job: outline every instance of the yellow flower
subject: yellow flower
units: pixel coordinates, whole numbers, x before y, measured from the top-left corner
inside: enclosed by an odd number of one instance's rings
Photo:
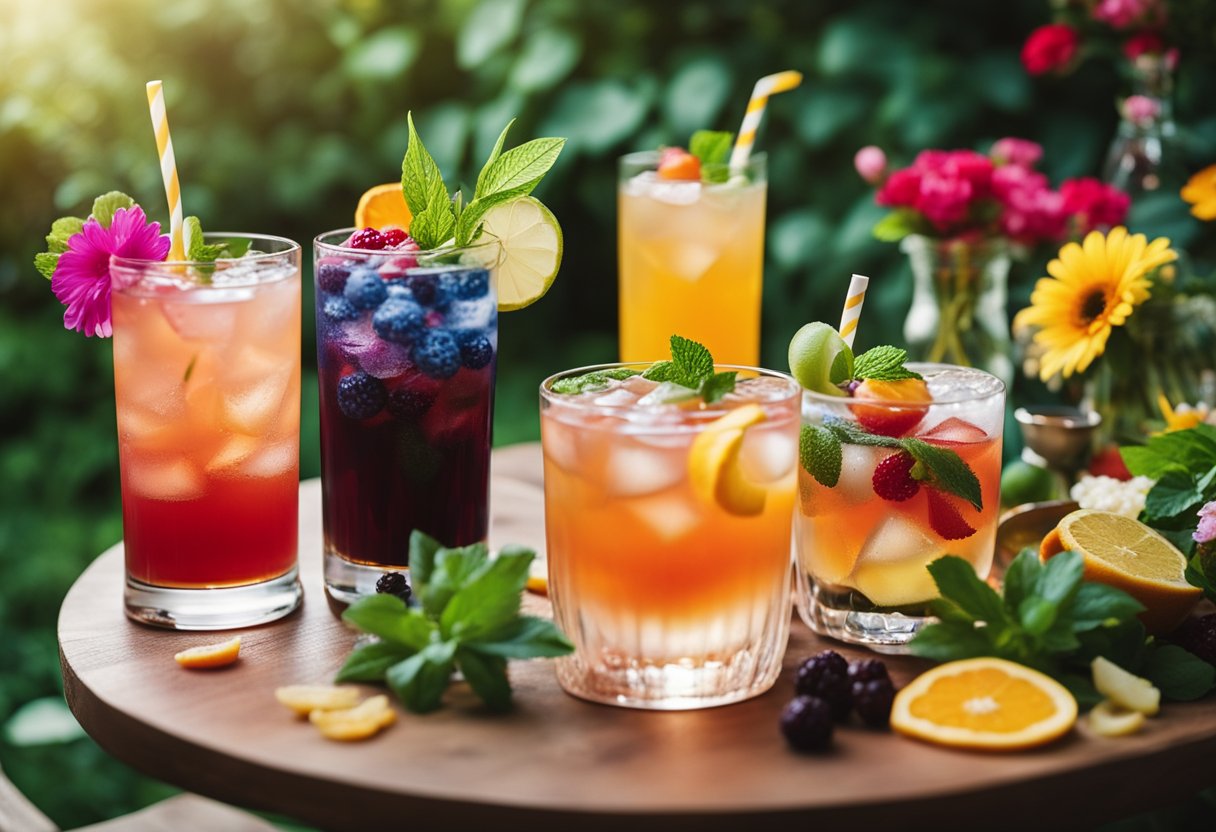
[[[1031,297],[1031,305],[1015,315],[1014,327],[1037,326],[1034,342],[1045,349],[1040,362],[1040,377],[1045,381],[1060,373],[1067,379],[1075,372],[1083,372],[1105,349],[1112,327],[1123,325],[1137,306],[1149,297],[1151,281],[1148,275],[1154,269],[1177,258],[1168,239],[1158,238],[1149,243],[1143,234],[1129,235],[1125,227],[1114,227],[1105,237],[1100,231],[1091,231],[1082,244],[1070,241],[1046,267],[1051,277],[1039,278]]]
[[[1172,407],[1164,394],[1158,393],[1158,404],[1166,424],[1164,431],[1166,433],[1190,429],[1206,421],[1210,411],[1206,403],[1200,403],[1193,407],[1187,404],[1180,404],[1176,409]]]
[[[1198,172],[1192,176],[1181,190],[1180,195],[1184,200],[1192,205],[1191,212],[1197,218],[1207,221],[1216,220],[1216,163]]]

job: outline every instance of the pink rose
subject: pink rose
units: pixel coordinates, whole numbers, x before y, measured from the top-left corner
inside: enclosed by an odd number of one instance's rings
[[[1125,99],[1121,108],[1123,117],[1135,124],[1143,126],[1152,123],[1160,113],[1160,103],[1156,99],[1142,95],[1133,95]]]
[[[1060,193],[1063,199],[1064,211],[1076,219],[1078,237],[1096,228],[1109,228],[1122,224],[1130,206],[1130,197],[1118,189],[1093,178],[1078,178],[1065,181],[1061,186]]]
[[[1037,191],[1049,189],[1049,182],[1045,175],[1029,168],[1014,164],[1000,166],[993,172],[992,181],[992,189],[995,196],[1002,201],[1007,201],[1014,192],[1030,190]]]
[[[1035,142],[1019,138],[1007,137],[997,141],[991,149],[990,156],[997,165],[1014,165],[1026,168],[1033,168],[1043,156],[1043,149],[1041,145]]]
[[[1079,36],[1073,28],[1065,24],[1048,24],[1035,29],[1027,39],[1022,49],[1021,58],[1027,72],[1034,75],[1063,71],[1072,61],[1078,52],[1079,44]]]
[[[862,148],[855,154],[854,161],[855,168],[861,177],[869,184],[878,184],[883,178],[886,172],[887,158],[883,150],[876,146],[871,145]]]
[[[913,207],[927,218],[938,231],[945,232],[966,218],[973,194],[973,187],[966,178],[945,175],[935,172],[928,172],[922,178],[920,184],[920,192]]]
[[[1059,193],[1045,187],[1014,189],[1008,193],[1003,201],[1004,208],[1000,221],[1001,231],[1012,239],[1028,245],[1059,240],[1064,236],[1067,215],[1063,209],[1063,199]]]
[[[920,171],[910,168],[894,171],[875,195],[877,204],[892,207],[912,207],[915,202],[920,191],[921,181],[921,175]]]
[[[1216,501],[1210,501],[1200,509],[1198,527],[1192,536],[1195,541],[1202,544],[1216,541]]]
[[[987,197],[991,191],[991,180],[994,169],[993,161],[986,156],[972,150],[957,150],[951,152],[943,170],[943,174],[956,176],[968,182],[971,188],[971,199],[981,199]]]
[[[1106,23],[1116,29],[1125,29],[1147,18],[1150,12],[1154,12],[1156,4],[1153,0],[1102,0],[1092,10],[1093,19]]]

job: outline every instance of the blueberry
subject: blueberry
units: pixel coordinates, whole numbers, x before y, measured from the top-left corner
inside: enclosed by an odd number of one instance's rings
[[[396,596],[408,604],[412,595],[412,590],[404,574],[397,572],[387,572],[378,579],[375,586],[376,593]]]
[[[336,321],[349,321],[358,319],[361,313],[344,297],[329,297],[323,303],[323,313],[326,318]]]
[[[380,305],[387,297],[387,290],[383,281],[376,272],[369,269],[361,269],[353,272],[347,280],[344,290],[344,296],[352,305],[361,310],[371,310]]]
[[[864,681],[856,681],[852,683],[851,695],[854,707],[859,716],[866,725],[876,728],[883,728],[888,726],[895,693],[893,682],[886,676]]]
[[[345,264],[328,263],[320,265],[317,271],[317,283],[322,291],[334,294],[341,293],[345,286],[350,273],[350,267]]]
[[[439,309],[446,307],[452,301],[448,285],[442,280],[443,274],[432,270],[413,269],[408,271],[408,284],[416,300],[424,306]]]
[[[461,337],[460,342],[460,354],[464,366],[474,370],[480,369],[488,365],[492,360],[494,355],[493,348],[488,338],[484,335],[474,332],[471,336]]]
[[[836,719],[846,719],[851,707],[850,682],[848,675],[848,664],[844,658],[834,651],[827,650],[820,653],[804,661],[795,672],[795,692],[800,695],[819,697],[829,704]]]
[[[415,345],[413,351],[413,359],[421,371],[432,378],[443,379],[451,378],[461,367],[461,349],[456,339],[449,331],[442,329],[432,329],[427,331]]]
[[[338,384],[337,400],[339,408],[343,414],[353,419],[367,419],[375,416],[384,408],[387,398],[387,393],[382,382],[377,378],[362,371],[358,371],[341,379]]]
[[[463,300],[472,300],[480,298],[487,294],[489,285],[489,279],[488,272],[483,269],[474,269],[455,274],[456,282],[456,297]]]
[[[421,307],[410,299],[388,299],[377,308],[372,318],[372,324],[375,331],[382,340],[405,344],[410,344],[416,339],[425,327],[425,315]]]
[[[799,695],[787,704],[780,717],[780,729],[790,746],[799,751],[813,751],[825,749],[830,745],[833,732],[832,710],[829,704],[819,697]]]
[[[434,396],[420,389],[408,388],[400,388],[389,393],[388,402],[388,410],[396,417],[407,421],[417,419],[427,412],[434,401]]]
[[[385,281],[387,293],[389,299],[403,299],[414,300],[413,294],[403,280],[394,280]]]

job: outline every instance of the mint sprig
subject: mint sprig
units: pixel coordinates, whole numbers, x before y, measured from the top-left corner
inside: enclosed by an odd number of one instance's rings
[[[417,133],[410,112],[407,116],[408,143],[402,166],[403,194],[413,216],[408,233],[424,249],[436,249],[451,241],[457,247],[467,246],[481,235],[485,216],[493,208],[530,194],[556,162],[565,143],[564,138],[543,138],[535,139],[504,152],[503,147],[513,120],[504,128],[479,174],[472,199],[466,205],[462,192],[451,195],[436,164]]]
[[[904,366],[907,359],[907,350],[884,345],[875,347],[857,356],[854,361],[853,377],[860,380],[893,381],[908,379],[923,379],[921,375],[909,370]]]
[[[733,133],[722,131],[699,130],[692,135],[689,145],[689,153],[699,159],[701,166],[702,180],[709,182],[726,182],[731,172],[726,164],[733,142]]]
[[[491,560],[484,544],[449,549],[417,530],[410,537],[409,559],[415,605],[409,605],[394,596],[380,594],[361,599],[347,609],[342,619],[380,640],[354,649],[335,678],[339,682],[385,682],[407,709],[422,714],[439,708],[453,672],[459,670],[473,690],[491,710],[504,710],[511,706],[512,693],[507,672],[507,660],[568,655],[574,647],[551,620],[520,614],[520,599],[535,552],[518,546],[506,546]]]
[[[659,400],[666,404],[699,398],[706,403],[716,403],[736,388],[737,371],[716,372],[711,352],[700,343],[673,334],[670,339],[671,360],[657,362],[640,374],[647,380],[658,382],[660,386],[656,390]],[[572,395],[604,389],[614,380],[621,380],[639,374],[634,370],[623,368],[610,368],[558,380],[551,385],[551,391],[561,394]]]
[[[1166,698],[1183,701],[1202,697],[1216,685],[1216,669],[1183,649],[1149,640],[1136,616],[1144,607],[1123,591],[1098,583],[1084,581],[1082,556],[1069,550],[1041,563],[1036,550],[1027,548],[1009,565],[1001,594],[978,577],[971,562],[952,556],[942,557],[927,566],[942,596],[932,606],[941,621],[924,627],[910,643],[913,654],[940,661],[989,656],[1005,658],[1045,672],[1067,686],[1082,706],[1095,705],[1100,698],[1089,679],[1089,663],[1097,656],[1103,656],[1127,670],[1150,679]]]
[[[38,271],[48,280],[52,278],[61,255],[68,251],[68,239],[82,230],[87,218],[65,216],[54,221],[46,238],[47,251],[35,255],[34,264]],[[97,197],[94,201],[90,214],[102,227],[108,229],[113,219],[114,213],[120,208],[131,208],[135,203],[132,197],[117,191],[112,191]]]
[[[605,389],[615,380],[622,380],[639,374],[638,371],[625,368],[609,368],[604,370],[595,371],[578,376],[562,378],[554,382],[550,389],[554,392],[565,395],[573,395]]]
[[[197,216],[187,216],[184,221],[185,237],[187,241],[186,258],[193,262],[212,263],[221,258],[234,259],[243,257],[251,246],[251,240],[244,238],[232,238],[209,244],[205,242],[201,222]]]

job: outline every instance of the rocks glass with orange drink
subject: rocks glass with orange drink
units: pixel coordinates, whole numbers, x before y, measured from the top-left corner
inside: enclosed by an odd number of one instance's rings
[[[841,382],[811,384],[804,397],[799,473],[799,507],[795,521],[798,553],[798,606],[803,619],[816,632],[892,653],[900,650],[930,617],[929,603],[939,595],[927,564],[947,554],[971,561],[980,577],[986,577],[992,565],[998,511],[1005,387],[997,377],[975,369],[947,364],[902,364],[903,350],[881,347],[899,359],[893,366],[857,357],[857,378],[836,362]],[[836,331],[818,324],[836,341]],[[815,374],[797,373],[803,383]]]
[[[301,337],[300,247],[288,239],[244,234],[254,249],[242,257],[214,262],[155,262],[114,257],[111,262],[114,366],[126,561],[126,614],[142,622],[182,629],[225,629],[270,621],[293,611],[302,596],[297,574],[297,528]]]
[[[557,660],[558,681],[568,693],[594,701],[646,709],[687,709],[725,704],[758,695],[775,683],[786,644],[790,613],[790,532],[795,493],[799,388],[788,376],[749,368],[717,367],[739,373],[736,389],[714,403],[672,392],[672,385],[624,373],[645,370],[647,365],[617,365],[566,372],[548,379],[540,387],[549,588],[558,623],[576,646],[575,654]],[[579,392],[562,393],[564,381],[604,370],[614,375]]]

